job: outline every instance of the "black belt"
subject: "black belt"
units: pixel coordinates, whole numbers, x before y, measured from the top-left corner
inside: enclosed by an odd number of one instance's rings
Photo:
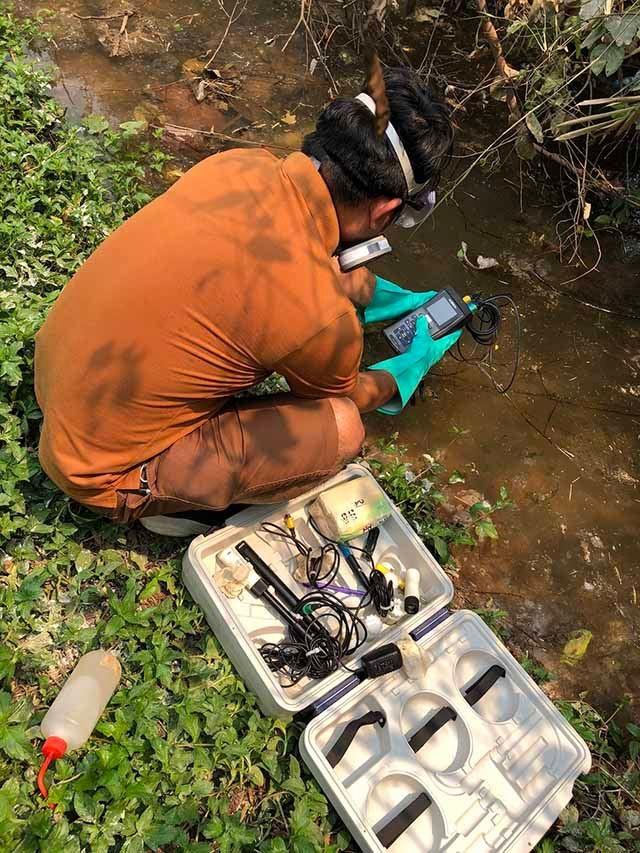
[[[417,753],[433,736],[434,734],[448,722],[457,719],[457,714],[451,707],[447,706],[437,711],[428,721],[425,725],[420,728],[409,740],[409,744],[413,751]]]
[[[506,672],[505,668],[499,665],[492,665],[486,672],[464,691],[464,697],[470,706],[475,705],[499,679],[506,676]]]
[[[360,728],[367,725],[379,724],[382,728],[386,723],[386,718],[381,711],[370,711],[359,718],[349,722],[328,753],[326,757],[329,764],[333,768],[341,761],[348,749]]]
[[[391,820],[380,829],[376,834],[379,841],[385,848],[390,847],[411,825],[416,819],[428,809],[432,801],[426,793],[421,793]]]

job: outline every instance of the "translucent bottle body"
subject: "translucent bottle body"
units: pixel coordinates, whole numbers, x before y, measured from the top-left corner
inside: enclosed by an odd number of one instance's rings
[[[41,722],[41,730],[44,738],[55,737],[60,738],[66,742],[68,750],[75,749],[83,745],[89,737],[97,721],[119,683],[121,672],[120,663],[114,655],[104,650],[97,650],[82,656]]]

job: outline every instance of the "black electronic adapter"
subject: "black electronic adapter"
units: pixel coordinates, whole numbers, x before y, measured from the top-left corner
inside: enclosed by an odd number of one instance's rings
[[[373,650],[362,657],[362,674],[363,678],[376,678],[401,669],[403,664],[401,652],[397,645],[390,643]]]

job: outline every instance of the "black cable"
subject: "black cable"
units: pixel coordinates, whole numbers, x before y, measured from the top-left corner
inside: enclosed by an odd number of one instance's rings
[[[455,351],[451,351],[452,357],[457,361],[465,363],[476,364],[488,377],[497,392],[504,394],[511,388],[515,380],[519,366],[521,329],[519,312],[516,304],[509,294],[498,294],[487,298],[477,295],[471,296],[476,308],[467,324],[466,328],[476,345],[470,354],[464,352],[460,337],[457,343]],[[506,383],[497,382],[494,376],[496,344],[503,323],[502,310],[508,306],[512,307],[515,319],[514,350],[510,375]],[[478,347],[482,348],[481,354],[476,358]]]
[[[358,614],[360,609],[347,606],[335,596],[322,590],[317,590],[301,598],[296,612],[307,619],[306,633],[278,643],[267,643],[260,648],[260,652],[271,670],[287,677],[289,682],[282,685],[288,687],[295,685],[305,677],[320,679],[332,674],[341,666],[347,669],[344,659],[355,653],[367,640],[366,626]]]
[[[344,661],[367,641],[367,629],[359,614],[363,606],[370,602],[370,596],[366,596],[356,607],[351,607],[323,588],[334,580],[339,569],[341,555],[337,543],[329,540],[318,549],[313,549],[299,539],[292,521],[288,524],[285,516],[286,528],[271,522],[266,522],[260,527],[264,532],[293,545],[305,561],[305,573],[309,582],[317,588],[299,599],[292,615],[300,619],[294,630],[290,619],[284,620],[289,627],[289,638],[278,643],[265,643],[260,648],[260,652],[270,669],[288,678],[283,687],[291,687],[306,677],[320,679],[331,674],[341,667],[351,671]],[[310,519],[311,526],[318,535],[323,538],[315,523]],[[304,631],[300,630],[299,624],[304,625]]]
[[[305,560],[305,573],[309,584],[318,588],[326,587],[334,581],[338,572],[340,563],[340,554],[336,544],[328,542],[315,553],[313,549],[301,541],[297,536],[294,528],[286,528],[271,522],[264,522],[261,527],[263,531],[277,538],[291,543]],[[326,561],[329,567],[322,571]]]
[[[392,583],[386,580],[384,574],[375,568],[373,556],[369,550],[349,543],[346,547],[352,552],[358,552],[369,565],[369,574],[367,580],[367,595],[362,599],[359,609],[372,603],[378,614],[382,617],[387,615],[393,607],[394,592]],[[345,543],[341,543],[328,537],[320,531],[314,519],[310,516],[309,521],[312,528],[322,539],[338,548],[345,547]],[[377,545],[378,537],[367,537],[373,549]],[[359,576],[362,572],[355,572]],[[354,566],[349,566],[354,571]]]
[[[369,577],[369,589],[371,596],[372,602],[378,614],[382,617],[387,616],[394,606],[394,590],[392,581],[387,579],[383,573],[377,569],[373,569]]]

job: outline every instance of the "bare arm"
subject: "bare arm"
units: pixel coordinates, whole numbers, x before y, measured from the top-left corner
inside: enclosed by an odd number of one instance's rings
[[[375,276],[367,269],[362,267],[351,272],[344,273],[339,270],[339,283],[345,294],[353,304],[359,307],[365,307],[371,303],[375,289]]]
[[[347,396],[357,405],[361,413],[373,411],[391,400],[397,394],[397,385],[392,375],[382,370],[359,372],[357,385],[353,392]]]

